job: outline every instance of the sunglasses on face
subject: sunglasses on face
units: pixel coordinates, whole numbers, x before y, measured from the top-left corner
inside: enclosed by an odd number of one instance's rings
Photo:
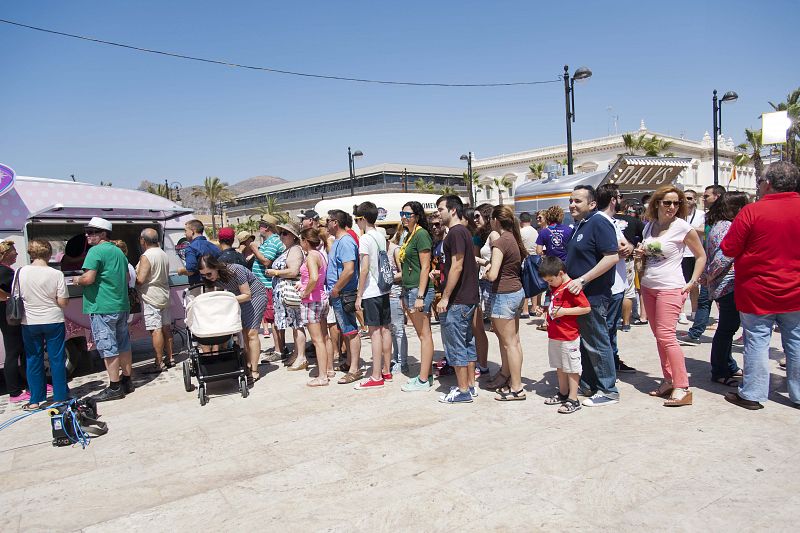
[[[290,235],[294,236],[291,232],[283,230],[280,232],[280,236],[285,236]]]
[[[86,235],[93,235],[101,233],[104,230],[94,229],[86,229],[85,232]]]
[[[364,218],[363,216],[358,216],[354,217],[354,219],[356,222]]]
[[[434,222],[431,226],[435,228],[440,227],[440,223],[438,222]]]
[[[687,196],[686,199],[687,201],[691,201],[690,202],[695,200],[695,198],[693,197]]]
[[[661,200],[661,202],[662,206],[667,207],[675,206],[676,207],[680,206],[683,203],[680,201]]]
[[[473,218],[476,220],[478,220],[482,218],[480,214],[475,214]]]
[[[200,272],[201,276],[207,279],[209,279],[212,277],[213,273],[212,271],[207,271],[209,272]]]
[[[401,218],[405,218],[407,219],[414,215],[414,213],[413,212],[402,211],[400,212],[400,216]]]

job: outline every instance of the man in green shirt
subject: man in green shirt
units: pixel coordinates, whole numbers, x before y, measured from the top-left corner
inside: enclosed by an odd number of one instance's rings
[[[84,274],[75,278],[74,283],[83,287],[83,312],[90,315],[91,330],[98,352],[105,364],[109,378],[109,386],[93,397],[96,401],[110,401],[124,398],[126,393],[134,392],[135,388],[131,380],[132,366],[131,346],[127,322],[130,308],[127,291],[129,280],[128,262],[123,252],[109,240],[113,225],[107,220],[94,216],[87,225],[85,231],[87,242],[91,247],[86,255],[83,266]]]

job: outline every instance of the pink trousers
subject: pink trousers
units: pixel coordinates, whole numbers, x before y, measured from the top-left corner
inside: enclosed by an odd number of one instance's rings
[[[684,354],[676,338],[676,328],[680,313],[688,294],[683,294],[681,289],[653,289],[642,287],[641,294],[651,329],[656,339],[664,379],[671,382],[674,387],[685,388],[689,386]]]

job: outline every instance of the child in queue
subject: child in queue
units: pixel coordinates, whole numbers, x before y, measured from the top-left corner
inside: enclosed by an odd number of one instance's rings
[[[566,267],[562,260],[555,256],[544,256],[538,271],[551,288],[552,295],[550,304],[547,310],[548,336],[548,352],[550,363],[557,371],[559,390],[557,394],[545,400],[546,405],[560,405],[558,412],[562,414],[571,414],[580,409],[581,405],[577,398],[580,376],[582,372],[579,331],[576,316],[590,313],[591,307],[582,290],[576,295],[565,289],[570,280],[566,272]]]

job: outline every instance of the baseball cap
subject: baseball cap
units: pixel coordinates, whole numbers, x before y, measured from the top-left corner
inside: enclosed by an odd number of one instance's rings
[[[310,209],[303,212],[298,215],[298,218],[303,219],[307,218],[314,219],[319,219],[319,215],[315,210],[311,209]]]
[[[218,230],[218,239],[220,240],[233,241],[235,237],[235,232],[233,228],[229,227],[223,227]]]

